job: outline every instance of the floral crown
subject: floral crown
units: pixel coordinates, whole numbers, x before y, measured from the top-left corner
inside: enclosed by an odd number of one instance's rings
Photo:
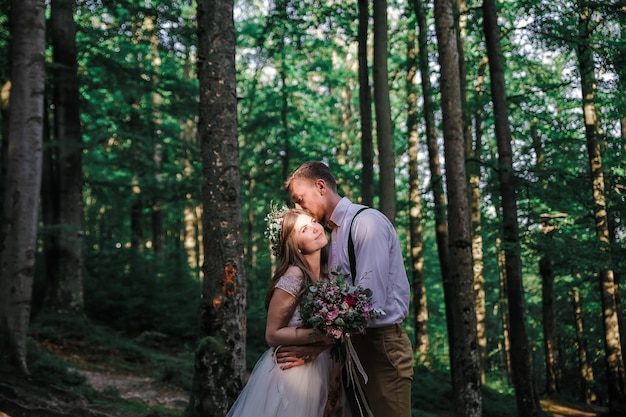
[[[288,210],[288,207],[284,205],[281,207],[274,205],[272,201],[270,204],[270,210],[264,220],[268,223],[264,234],[269,240],[271,245],[271,249],[274,256],[280,256],[280,240],[282,229],[284,213]]]

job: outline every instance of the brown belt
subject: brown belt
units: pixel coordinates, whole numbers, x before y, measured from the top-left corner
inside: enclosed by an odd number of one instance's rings
[[[352,335],[352,339],[358,339],[363,336],[374,336],[383,335],[402,334],[404,331],[401,323],[397,323],[378,327],[367,327],[364,335],[358,334]]]

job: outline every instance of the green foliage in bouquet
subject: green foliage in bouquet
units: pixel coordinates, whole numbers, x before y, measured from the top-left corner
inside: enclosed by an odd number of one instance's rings
[[[300,314],[303,327],[312,328],[325,335],[339,342],[344,341],[347,335],[364,333],[368,323],[384,314],[382,310],[373,307],[371,289],[349,284],[346,279],[348,275],[337,271],[332,273],[328,279],[321,279],[316,283],[308,287],[300,300]]]

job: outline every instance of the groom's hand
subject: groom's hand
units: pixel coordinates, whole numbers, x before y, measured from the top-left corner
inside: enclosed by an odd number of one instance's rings
[[[274,352],[275,359],[282,370],[293,368],[293,367],[303,365],[313,360],[323,351],[329,347],[327,345],[319,344],[312,344],[310,345],[305,345],[283,346],[277,348]]]

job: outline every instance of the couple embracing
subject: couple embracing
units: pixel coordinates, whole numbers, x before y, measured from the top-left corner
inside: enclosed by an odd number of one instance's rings
[[[338,194],[336,181],[327,165],[321,162],[305,162],[291,174],[284,184],[296,209],[274,210],[267,216],[268,226],[266,234],[279,261],[267,292],[266,303],[267,312],[266,341],[271,346],[257,362],[248,382],[226,417],[409,417],[411,413],[410,401],[413,361],[411,344],[401,324],[408,313],[410,290],[397,234],[391,222],[379,211],[355,204]],[[308,287],[328,278],[328,271],[350,272],[350,280],[355,286],[370,289],[373,307],[384,313],[369,322],[364,334],[352,334],[350,340],[363,371],[355,373],[357,380],[350,383],[342,382],[342,363],[335,362],[330,352],[335,340],[311,328],[303,327],[300,315],[300,299]],[[330,245],[322,221],[330,230]]]

